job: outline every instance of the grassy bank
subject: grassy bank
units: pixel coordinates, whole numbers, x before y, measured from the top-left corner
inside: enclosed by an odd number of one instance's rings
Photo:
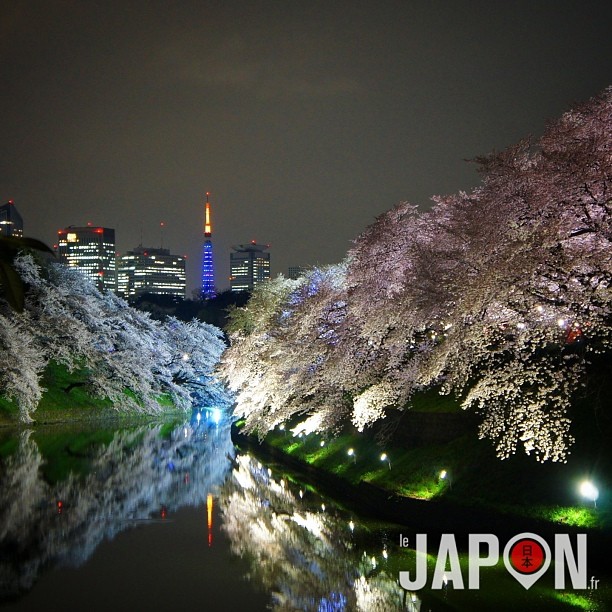
[[[607,492],[612,484],[609,437],[591,417],[593,406],[592,397],[586,396],[575,401],[574,411],[576,443],[566,463],[539,463],[521,451],[503,462],[497,458],[490,442],[478,439],[477,427],[470,415],[466,415],[467,432],[442,443],[407,443],[401,435],[389,435],[384,443],[372,431],[361,433],[348,426],[338,437],[329,439],[317,434],[295,436],[291,430],[297,425],[297,421],[278,427],[266,437],[266,443],[289,456],[317,469],[339,476],[353,485],[366,482],[398,496],[424,500],[446,500],[465,507],[487,508],[511,515],[531,518],[568,526],[612,530],[612,505]],[[462,412],[456,401],[429,392],[414,399],[414,412],[437,414]],[[581,497],[579,490],[581,481],[592,479],[601,491],[597,506]]]
[[[70,373],[65,366],[51,361],[47,366],[43,375],[42,386],[46,389],[36,410],[32,415],[37,424],[43,424],[89,420],[93,421],[134,419],[139,415],[123,412],[106,399],[95,397],[88,392],[86,384],[88,374],[86,370],[76,370]],[[15,402],[0,396],[0,426],[14,426],[18,424],[19,411]],[[176,411],[171,401],[165,397],[160,397],[159,402],[169,414]]]

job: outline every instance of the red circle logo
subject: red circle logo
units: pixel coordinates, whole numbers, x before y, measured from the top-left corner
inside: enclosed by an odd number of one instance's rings
[[[510,561],[515,570],[523,574],[531,574],[539,570],[545,562],[546,554],[541,544],[535,540],[529,538],[525,538],[515,542],[510,551]]]

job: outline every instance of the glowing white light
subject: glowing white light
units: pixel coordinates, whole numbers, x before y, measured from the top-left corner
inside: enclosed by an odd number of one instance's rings
[[[350,522],[349,520],[349,527],[351,531],[352,532],[353,532],[355,527],[355,523],[351,520]]]
[[[303,494],[303,490],[300,489],[299,492],[299,497],[302,498],[303,498],[304,492]]]
[[[323,503],[322,502],[321,507],[322,511],[325,512],[326,508],[325,504]]]
[[[183,361],[188,361],[190,357],[188,353],[183,353],[182,358]]]
[[[580,494],[587,499],[594,502],[599,498],[599,492],[596,486],[590,481],[583,481],[580,486]]]
[[[199,423],[202,417],[200,412],[199,411],[196,418],[198,422]]]
[[[321,440],[320,445],[322,447],[326,446],[325,445],[325,441],[323,440]]]
[[[445,479],[447,475],[447,471],[446,470],[442,470],[439,476],[441,480]]]
[[[354,456],[354,450],[353,448],[349,448],[347,452],[348,455],[350,456]]]
[[[383,549],[382,554],[382,555],[385,560],[388,559],[388,553],[386,549]]]
[[[272,476],[272,471],[269,467],[267,470],[268,474],[268,476],[272,477],[270,476]]]
[[[391,469],[391,462],[389,456],[386,454],[388,453],[383,452],[380,457],[380,460],[383,461],[387,461],[389,469]]]
[[[213,420],[215,424],[219,424],[219,423],[221,419],[221,410],[217,408],[214,408],[212,412],[212,420]]]
[[[537,311],[541,313],[544,311],[542,310],[544,310],[542,305],[537,305],[536,308]]]
[[[279,426],[279,428],[281,431],[285,429],[285,424],[283,423],[282,422]]]
[[[563,319],[561,318],[557,320],[557,323],[559,327],[564,327],[566,323],[567,322]]]

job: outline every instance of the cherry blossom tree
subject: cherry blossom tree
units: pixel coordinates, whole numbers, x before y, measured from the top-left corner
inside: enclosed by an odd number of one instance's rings
[[[491,439],[502,459],[514,453],[520,446],[539,460],[564,461],[573,441],[568,410],[593,356],[610,351],[612,252],[612,88],[549,125],[539,141],[524,140],[504,151],[477,159],[483,183],[472,191],[433,198],[434,206],[426,213],[405,202],[379,217],[356,241],[341,269],[313,270],[294,291],[285,286],[265,315],[257,312],[264,298],[256,291],[247,315],[258,322],[255,333],[235,334],[221,371],[237,393],[237,412],[247,418],[247,428],[263,434],[279,422],[301,413],[308,416],[308,427],[329,430],[348,417],[360,429],[385,416],[390,409],[407,407],[414,392],[431,387],[457,395],[465,409],[476,409],[482,418],[479,436]],[[257,365],[249,363],[249,355],[257,354]]]
[[[189,409],[194,402],[226,403],[228,399],[222,385],[214,376],[213,370],[225,346],[220,329],[195,321],[185,323],[172,319],[162,323],[151,319],[149,315],[133,308],[111,292],[101,293],[79,272],[60,264],[38,265],[30,255],[24,255],[15,260],[14,265],[26,287],[23,313],[16,313],[0,304],[0,343],[4,349],[0,367],[0,381],[5,397],[17,400],[21,421],[29,421],[44,391],[40,385],[42,374],[49,360],[62,364],[82,380],[73,384],[83,385],[93,395],[109,399],[116,408],[153,413],[162,410],[161,399],[166,395],[175,406]]]

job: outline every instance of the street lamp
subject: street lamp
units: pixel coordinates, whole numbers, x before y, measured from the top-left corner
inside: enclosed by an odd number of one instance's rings
[[[387,461],[389,469],[390,471],[391,469],[391,464],[390,459],[387,454],[388,453],[382,453],[380,457],[380,460],[383,461]]]
[[[591,481],[586,480],[581,483],[580,488],[580,494],[585,498],[593,502],[596,509],[596,501],[599,496],[599,492],[597,488]]]
[[[356,459],[355,452],[353,448],[349,448],[347,452],[348,456],[349,456],[353,458],[353,462],[356,463]]]
[[[439,475],[439,479],[442,480],[448,480],[448,484],[450,489],[452,489],[452,482],[451,477],[447,470],[445,469],[444,469],[440,471]]]

